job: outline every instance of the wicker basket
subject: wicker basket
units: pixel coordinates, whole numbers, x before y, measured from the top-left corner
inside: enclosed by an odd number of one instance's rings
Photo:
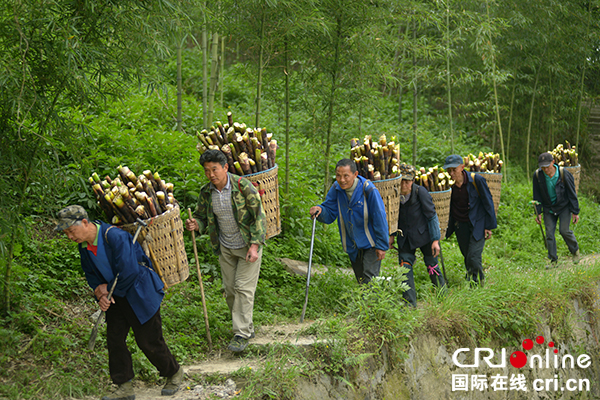
[[[580,180],[581,167],[582,166],[578,165],[577,166],[565,167],[563,168],[568,171],[572,174],[574,179],[575,189],[577,195],[578,191]]]
[[[497,215],[500,199],[501,194],[502,174],[500,173],[496,173],[476,172],[476,174],[480,174],[485,178],[492,196],[493,200],[494,208],[496,216]]]
[[[379,192],[384,202],[389,230],[389,234],[395,233],[398,228],[399,207],[400,197],[401,175],[395,178],[375,181],[372,182]]]
[[[171,286],[184,281],[189,277],[189,269],[188,260],[184,245],[183,234],[183,225],[180,215],[180,209],[178,204],[173,209],[155,217],[145,220],[147,227],[142,228],[137,239],[152,262],[155,270],[159,275],[166,287]],[[120,227],[134,236],[138,224],[128,224]]]
[[[267,225],[266,239],[273,237],[281,232],[281,224],[279,198],[278,173],[277,163],[273,168],[257,173],[242,176],[252,182],[259,184],[257,189],[265,191],[261,198],[262,204],[266,215]]]
[[[450,213],[450,206],[452,189],[447,190],[443,191],[430,192],[439,221],[441,238],[445,238],[445,233],[448,226],[449,217]]]

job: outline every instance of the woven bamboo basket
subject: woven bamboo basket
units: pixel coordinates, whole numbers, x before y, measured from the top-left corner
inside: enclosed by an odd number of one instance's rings
[[[448,226],[449,217],[450,213],[450,206],[452,189],[447,190],[443,191],[430,192],[439,221],[441,238],[445,238],[445,233]]]
[[[384,180],[371,181],[378,190],[384,202],[389,230],[389,234],[395,233],[398,228],[399,206],[400,198],[401,174],[398,177]]]
[[[563,168],[568,171],[573,175],[575,186],[575,191],[577,195],[578,191],[580,180],[581,167],[582,166],[578,165],[577,166],[565,167]]]
[[[497,215],[500,199],[501,194],[502,174],[498,173],[477,172],[475,173],[481,175],[485,178],[492,196],[493,200],[494,208],[496,216]]]
[[[180,215],[180,209],[178,204],[171,210],[167,211],[162,214],[144,221],[148,226],[142,228],[137,240],[142,246],[144,250],[152,262],[155,270],[158,274],[163,282],[168,287],[184,281],[189,277],[189,269],[188,260],[184,245],[183,234],[183,225]],[[120,227],[134,236],[138,224],[128,224]]]
[[[281,224],[279,198],[278,173],[278,165],[276,164],[273,168],[260,172],[242,176],[245,178],[257,184],[258,184],[258,190],[263,190],[264,193],[261,197],[262,204],[266,215],[267,225],[266,239],[273,237],[281,232]]]

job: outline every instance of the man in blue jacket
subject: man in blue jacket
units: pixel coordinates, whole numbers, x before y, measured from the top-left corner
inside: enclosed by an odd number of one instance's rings
[[[134,400],[135,396],[131,380],[134,376],[131,354],[127,347],[126,340],[129,330],[133,329],[137,344],[149,360],[167,380],[162,390],[161,395],[172,395],[177,392],[183,380],[183,371],[171,353],[162,335],[162,325],[160,313],[160,305],[164,295],[162,282],[153,269],[150,261],[143,251],[139,243],[132,243],[132,238],[130,234],[118,228],[99,221],[89,221],[87,213],[81,206],[73,205],[60,210],[58,214],[58,223],[55,230],[64,232],[70,240],[77,242],[81,258],[81,265],[89,285],[93,290],[102,311],[106,311],[107,341],[109,360],[109,370],[112,381],[119,387],[114,394],[102,398],[102,400]],[[117,283],[111,299],[106,296],[116,279]]]
[[[336,181],[330,189],[324,202],[320,205],[311,207],[309,211],[311,216],[316,217],[319,222],[330,224],[337,219],[343,248],[349,256],[358,284],[366,284],[373,278],[379,275],[381,263],[388,248],[388,226],[386,213],[382,198],[373,184],[358,174],[355,162],[349,159],[341,159],[336,166]]]
[[[416,292],[414,280],[413,266],[416,260],[416,249],[420,249],[431,281],[434,286],[444,287],[446,283],[439,268],[437,258],[440,252],[440,231],[438,218],[432,198],[426,188],[414,183],[416,171],[413,165],[401,164],[399,169],[402,175],[401,181],[398,226],[398,231],[390,236],[390,247],[397,237],[399,264],[408,269],[407,278],[407,283],[410,289],[403,293],[403,298],[414,307],[416,307]]]
[[[482,264],[482,254],[486,240],[491,238],[492,230],[496,228],[497,224],[492,195],[489,190],[486,180],[481,175],[474,173],[468,174],[464,169],[463,158],[459,155],[451,155],[446,158],[444,167],[454,181],[451,197],[449,222],[445,238],[449,238],[455,231],[460,250],[463,256],[467,274],[466,279],[478,284],[483,287],[485,279]]]
[[[541,224],[541,213],[543,208],[543,219],[546,232],[546,238],[548,254],[552,267],[557,265],[557,247],[555,237],[555,231],[558,220],[560,219],[559,232],[565,241],[576,263],[580,257],[579,248],[577,240],[573,232],[569,227],[571,220],[575,225],[579,220],[579,205],[572,174],[566,170],[555,165],[553,155],[547,152],[541,154],[538,159],[539,169],[534,173],[533,182],[533,199],[538,201],[536,223]]]

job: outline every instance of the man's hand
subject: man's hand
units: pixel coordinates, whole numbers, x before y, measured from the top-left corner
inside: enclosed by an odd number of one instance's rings
[[[389,236],[389,246],[391,249],[393,245],[395,240],[395,236]]]
[[[107,286],[107,284],[100,284],[95,288],[94,293],[97,300],[100,300],[102,296],[107,296],[109,293]]]
[[[537,214],[536,217],[536,219],[535,220],[538,225],[541,224],[541,218],[542,218],[541,214]]]
[[[258,260],[258,245],[256,244],[252,244],[249,248],[249,249],[246,256],[246,261],[250,262],[254,262]]]
[[[437,257],[439,255],[440,251],[440,249],[439,240],[437,240],[432,242],[432,247],[431,245],[432,253],[433,257]]]
[[[313,219],[317,217],[321,214],[322,210],[323,209],[319,206],[314,206],[310,208],[309,213]]]
[[[109,302],[108,297],[109,293],[107,289],[107,284],[99,284],[94,291],[94,293],[99,303],[99,305],[102,311],[107,311],[110,306],[110,304],[114,304],[115,302],[113,298],[111,298]]]
[[[575,224],[577,224],[579,220],[579,216],[575,214],[573,214],[572,217],[572,222]]]
[[[484,236],[486,240],[491,238],[492,235],[492,231],[487,229],[485,229],[484,232]]]
[[[382,250],[378,249],[375,249],[378,261],[382,261],[384,259],[386,252]]]
[[[111,304],[114,304],[115,302],[113,296],[109,301],[107,296],[104,296],[99,299],[99,305],[102,311],[107,311]]]
[[[186,229],[189,231],[195,231],[199,230],[199,225],[197,221],[195,219],[191,218],[192,219],[187,219],[185,222]]]

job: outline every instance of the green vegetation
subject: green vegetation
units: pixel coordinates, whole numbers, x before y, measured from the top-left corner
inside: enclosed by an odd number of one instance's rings
[[[551,271],[545,270],[545,251],[529,202],[531,190],[523,177],[503,186],[497,229],[484,250],[484,264],[487,270],[487,286],[482,290],[471,290],[465,282],[462,258],[454,238],[442,242],[449,285],[447,294],[436,293],[419,258],[415,266],[415,277],[420,307],[416,310],[406,308],[401,301],[403,285],[394,250],[387,253],[382,274],[392,279],[380,281],[368,290],[358,288],[352,275],[341,274],[336,267],[348,268],[347,256],[342,252],[336,225],[317,225],[314,262],[331,266],[330,273],[312,279],[306,320],[316,320],[310,331],[328,341],[307,354],[276,346],[259,355],[268,360],[261,371],[240,370],[237,377],[246,382],[243,398],[292,398],[296,377],[324,372],[351,383],[353,368],[385,346],[396,364],[402,359],[407,342],[416,334],[428,332],[447,339],[449,343],[499,343],[517,345],[523,337],[535,333],[536,324],[544,316],[568,338],[564,315],[569,298],[578,297],[592,307],[592,287],[600,277],[600,267],[567,267]],[[13,272],[12,311],[1,321],[0,362],[7,367],[0,374],[0,395],[9,399],[77,397],[100,394],[109,384],[104,334],[100,334],[95,351],[85,351],[91,323],[86,319],[96,307],[82,273],[75,245],[52,231],[53,223],[40,216],[49,213],[42,207],[57,207],[40,201],[39,215],[26,216],[28,237],[16,246]],[[184,207],[193,207],[198,189],[206,180],[199,166],[193,137],[172,132],[161,122],[167,120],[164,104],[157,102],[155,93],[148,95],[133,90],[125,104],[118,101],[85,114],[70,110],[68,116],[90,128],[87,134],[74,138],[83,149],[88,143],[93,154],[60,169],[64,177],[85,177],[93,171],[106,175],[121,163],[136,169],[153,168],[175,183],[177,197]],[[318,172],[310,168],[316,156],[305,138],[298,137],[292,142],[291,191],[289,199],[281,199],[291,216],[284,222],[285,233],[270,240],[265,251],[255,306],[255,322],[258,326],[298,320],[304,299],[305,279],[287,273],[276,257],[308,260],[311,224],[306,211],[323,196]],[[190,238],[185,243],[191,266],[189,280],[169,289],[162,306],[165,335],[170,346],[182,364],[190,364],[207,358],[203,315]],[[214,350],[224,350],[230,336],[228,310],[222,297],[216,258],[210,251],[207,237],[201,236],[198,242]],[[585,255],[600,244],[595,231],[600,222],[599,205],[582,195],[582,220],[575,230]],[[440,162],[449,149],[438,145],[436,126],[432,121],[430,134],[422,137],[424,160]],[[130,337],[138,379],[154,383],[159,377]],[[60,206],[76,202],[91,207],[91,198],[82,183],[79,189],[56,199]],[[461,154],[488,149],[472,138],[455,143]],[[568,249],[559,241],[559,257],[568,260]],[[192,114],[197,105],[188,98],[186,113]],[[340,146],[335,157],[343,157],[348,150]]]
[[[351,277],[337,270],[348,266],[335,225],[317,227],[314,262],[330,266],[330,274],[312,279],[306,320],[316,320],[310,331],[326,341],[307,354],[276,346],[259,355],[267,360],[263,371],[239,370],[239,378],[246,381],[245,398],[292,398],[296,378],[325,372],[347,383],[367,356],[386,351],[397,366],[411,337],[428,331],[454,343],[465,342],[517,344],[544,317],[567,339],[567,300],[578,296],[592,311],[593,287],[600,275],[600,266],[563,266],[558,270],[546,271],[543,243],[528,202],[532,195],[528,182],[537,154],[567,140],[578,145],[583,166],[593,155],[586,123],[587,105],[599,97],[599,1],[496,2],[452,1],[277,0],[110,2],[58,0],[24,0],[0,5],[0,211],[0,399],[55,399],[99,394],[109,386],[104,334],[100,334],[95,352],[84,351],[90,328],[89,316],[96,308],[80,268],[76,246],[52,231],[52,218],[61,207],[76,203],[86,207],[93,217],[102,218],[86,179],[93,172],[114,176],[118,164],[128,165],[133,170],[151,169],[175,184],[175,194],[185,215],[206,180],[197,161],[195,132],[232,111],[235,120],[267,127],[277,138],[283,233],[269,241],[264,256],[255,309],[257,326],[298,320],[304,299],[305,279],[287,274],[277,257],[308,260],[311,224],[306,211],[323,198],[335,160],[349,155],[349,139],[367,134],[396,136],[403,160],[427,167],[441,164],[448,153],[502,152],[509,172],[503,186],[497,229],[484,252],[488,286],[474,291],[465,284],[461,256],[454,238],[442,243],[450,286],[444,294],[435,292],[419,259],[414,269],[420,308],[408,309],[401,304],[402,282],[393,250],[386,258],[382,275],[390,278],[363,292]],[[168,290],[162,308],[167,342],[184,365],[207,358],[203,316],[196,273],[192,263],[190,279]],[[223,350],[230,337],[227,307],[221,296],[219,271],[206,236],[197,237],[215,351]],[[597,181],[582,177],[581,221],[575,230],[585,256],[598,247]],[[143,355],[134,349],[135,370],[139,379],[154,383],[159,377]],[[203,47],[202,36],[220,42],[220,49]],[[559,257],[567,259],[568,251],[559,238]],[[186,237],[187,256],[193,261],[191,241]]]

